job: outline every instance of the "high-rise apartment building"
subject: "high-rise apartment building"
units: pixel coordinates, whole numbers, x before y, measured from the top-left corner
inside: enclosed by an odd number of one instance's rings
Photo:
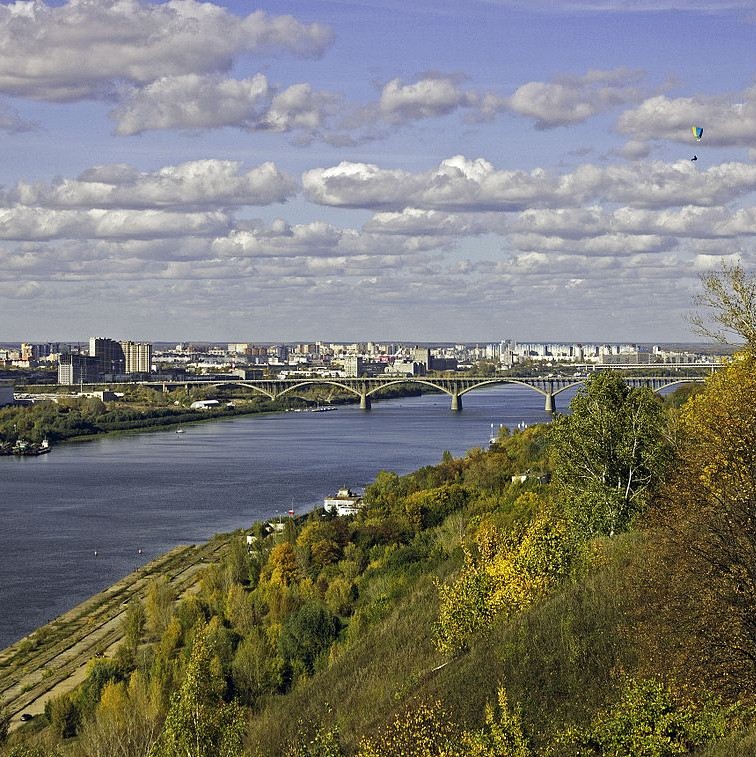
[[[82,383],[93,383],[99,380],[100,375],[100,364],[96,357],[71,353],[61,354],[58,369],[58,383],[62,385],[76,385]]]
[[[120,343],[125,359],[125,373],[150,373],[152,362],[152,343],[125,341]]]
[[[96,358],[98,362],[99,372],[103,374],[121,374],[126,372],[126,362],[123,348],[119,342],[110,338],[96,337],[90,337],[89,342],[89,356]]]

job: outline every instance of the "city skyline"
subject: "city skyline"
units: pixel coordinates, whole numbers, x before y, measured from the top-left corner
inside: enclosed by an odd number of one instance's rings
[[[515,0],[420,1],[409,8],[393,0],[318,0],[276,3],[119,0],[0,3],[0,134],[0,340],[65,341],[73,334],[112,333],[127,341],[258,341],[291,342],[337,333],[339,341],[484,342],[515,334],[528,341],[698,342],[682,316],[691,310],[700,274],[736,259],[753,269],[756,222],[756,92],[752,51],[756,17],[751,0],[563,0],[558,2]],[[698,143],[690,126],[705,130]]]

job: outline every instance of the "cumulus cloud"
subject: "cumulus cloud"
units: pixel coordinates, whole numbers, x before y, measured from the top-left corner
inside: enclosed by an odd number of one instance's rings
[[[677,239],[668,237],[649,235],[637,235],[622,233],[613,233],[579,239],[532,234],[514,234],[509,238],[512,245],[522,252],[536,252],[549,255],[562,254],[603,257],[633,256],[642,253],[657,253],[672,249],[677,246]]]
[[[695,141],[690,128],[694,124],[704,128],[703,145],[724,146],[756,147],[756,85],[739,92],[729,95],[670,98],[666,96],[658,96],[647,99],[638,106],[623,113],[617,121],[617,129],[637,141],[644,141],[665,139],[694,145]]]
[[[257,128],[277,132],[285,132],[295,130],[302,130],[306,132],[314,132],[322,126],[327,115],[332,112],[338,100],[336,96],[331,93],[314,91],[310,85],[302,83],[291,86],[274,96],[267,111],[257,123]]]
[[[507,108],[516,113],[534,119],[536,128],[543,130],[583,122],[595,115],[616,106],[642,100],[643,91],[640,85],[644,77],[643,72],[622,69],[589,71],[583,76],[563,76],[551,82],[528,82],[517,89],[512,96],[504,101]]]
[[[255,224],[246,229],[242,224],[228,235],[213,242],[213,252],[218,256],[241,258],[273,257],[280,258],[296,257],[303,258],[374,256],[402,256],[437,247],[440,243],[410,236],[398,242],[377,234],[366,233],[353,229],[336,227],[324,222],[315,222],[307,224],[291,225],[281,219],[268,226]]]
[[[291,16],[270,16],[261,10],[239,18],[220,6],[196,0],[170,0],[164,3],[154,3],[143,0],[70,0],[59,6],[48,5],[40,0],[17,0],[0,8],[0,91],[13,95],[52,101],[68,101],[112,96],[121,82],[144,85],[166,76],[218,73],[229,70],[237,56],[246,53],[275,53],[284,51],[307,57],[319,56],[332,43],[332,32],[321,24],[304,24]]]
[[[693,206],[687,206],[659,211],[624,207],[609,210],[596,206],[578,210],[529,210],[510,220],[509,228],[514,233],[522,236],[516,238],[527,238],[532,235],[584,242],[587,238],[620,234],[639,236],[686,238],[698,240],[713,239],[730,239],[742,236],[756,236],[756,208],[750,207],[733,211],[725,207],[704,208]]]
[[[377,99],[359,107],[345,102],[338,110],[334,109],[329,128],[322,133],[323,140],[337,147],[351,146],[383,138],[395,131],[423,120],[436,119],[462,112],[468,122],[490,120],[503,108],[503,99],[494,93],[463,88],[464,76],[437,72],[425,72],[407,80],[395,78],[381,86]]]
[[[241,126],[256,122],[260,116],[260,106],[268,100],[268,80],[262,73],[243,80],[224,79],[218,75],[187,74],[179,76],[162,77],[142,88],[134,88],[126,96],[122,104],[111,113],[117,124],[117,133],[121,135],[132,135],[148,130],[178,128],[210,128],[230,125]]]
[[[230,218],[223,212],[184,213],[156,210],[94,210],[84,211],[54,210],[39,208],[15,207],[11,208],[0,208],[0,239],[13,240],[97,239],[144,239],[216,234],[227,230],[230,225]]]
[[[239,161],[205,159],[187,162],[173,166],[166,166],[154,172],[140,172],[125,164],[98,166],[87,170],[76,179],[62,179],[52,183],[34,183],[20,182],[0,198],[7,204],[53,208],[149,209],[154,208],[210,208],[269,204],[283,202],[296,191],[296,183],[273,163],[268,162],[244,172]]]
[[[410,83],[404,83],[398,78],[392,80],[383,87],[380,96],[378,106],[379,113],[387,122],[395,124],[446,115],[460,108],[477,106],[481,99],[477,94],[463,91],[455,77],[441,74],[427,74]]]
[[[468,213],[450,213],[434,210],[426,210],[415,208],[406,208],[400,212],[378,212],[362,227],[365,231],[384,234],[430,236],[464,236],[477,235],[496,231],[503,233],[506,229],[506,221],[499,215]]]
[[[278,92],[261,73],[243,80],[227,79],[215,74],[207,75],[188,74],[180,76],[164,77],[141,88],[132,88],[125,96],[124,100],[111,114],[117,123],[117,134],[131,135],[154,129],[203,129],[225,127],[282,132],[299,131],[311,136],[320,128],[339,102],[339,98],[332,93],[315,91],[308,83],[294,84]]]
[[[617,152],[623,157],[629,160],[636,160],[646,158],[650,155],[650,148],[647,142],[635,140],[630,140]]]
[[[725,204],[756,190],[756,166],[748,163],[726,163],[700,171],[688,160],[669,163],[659,161],[607,166],[581,165],[570,173],[558,174],[538,169],[528,172],[496,169],[489,161],[456,156],[442,162],[436,170],[414,174],[400,169],[382,169],[374,164],[343,162],[334,167],[311,169],[303,174],[302,181],[306,195],[313,201],[324,205],[400,211],[406,208],[446,210],[517,212],[532,207],[573,207],[596,201],[620,203],[641,207],[671,207],[687,204],[704,206]]]

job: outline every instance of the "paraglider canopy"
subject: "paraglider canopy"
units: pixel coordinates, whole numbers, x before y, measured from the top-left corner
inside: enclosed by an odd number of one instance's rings
[[[696,141],[700,141],[702,137],[704,131],[702,127],[699,127],[695,125],[691,127],[691,130],[696,140]]]

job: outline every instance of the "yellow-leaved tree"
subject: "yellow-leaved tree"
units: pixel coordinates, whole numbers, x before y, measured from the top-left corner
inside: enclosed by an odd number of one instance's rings
[[[570,572],[578,547],[565,522],[554,514],[547,504],[529,491],[520,497],[534,500],[528,504],[535,512],[534,517],[519,536],[501,533],[498,528],[487,522],[482,523],[475,535],[476,551],[465,550],[465,565],[453,584],[439,586],[440,601],[439,616],[436,626],[436,644],[441,653],[452,655],[464,650],[471,634],[487,627],[494,618],[502,613],[513,614],[523,609],[544,595]]]
[[[756,278],[737,264],[724,263],[719,270],[702,276],[703,292],[696,301],[707,310],[691,319],[700,333],[724,341],[739,341],[742,349],[725,367],[708,378],[703,389],[682,407],[675,458],[657,507],[651,514],[652,535],[640,607],[647,607],[645,638],[654,655],[653,665],[725,695],[756,694],[756,480]]]
[[[652,546],[653,558],[648,584],[653,590],[652,608],[662,621],[663,640],[658,651],[684,675],[704,680],[723,693],[756,692],[756,494],[756,356],[746,351],[707,380],[704,390],[686,403],[681,414],[681,435],[675,461],[653,523],[657,528]]]

